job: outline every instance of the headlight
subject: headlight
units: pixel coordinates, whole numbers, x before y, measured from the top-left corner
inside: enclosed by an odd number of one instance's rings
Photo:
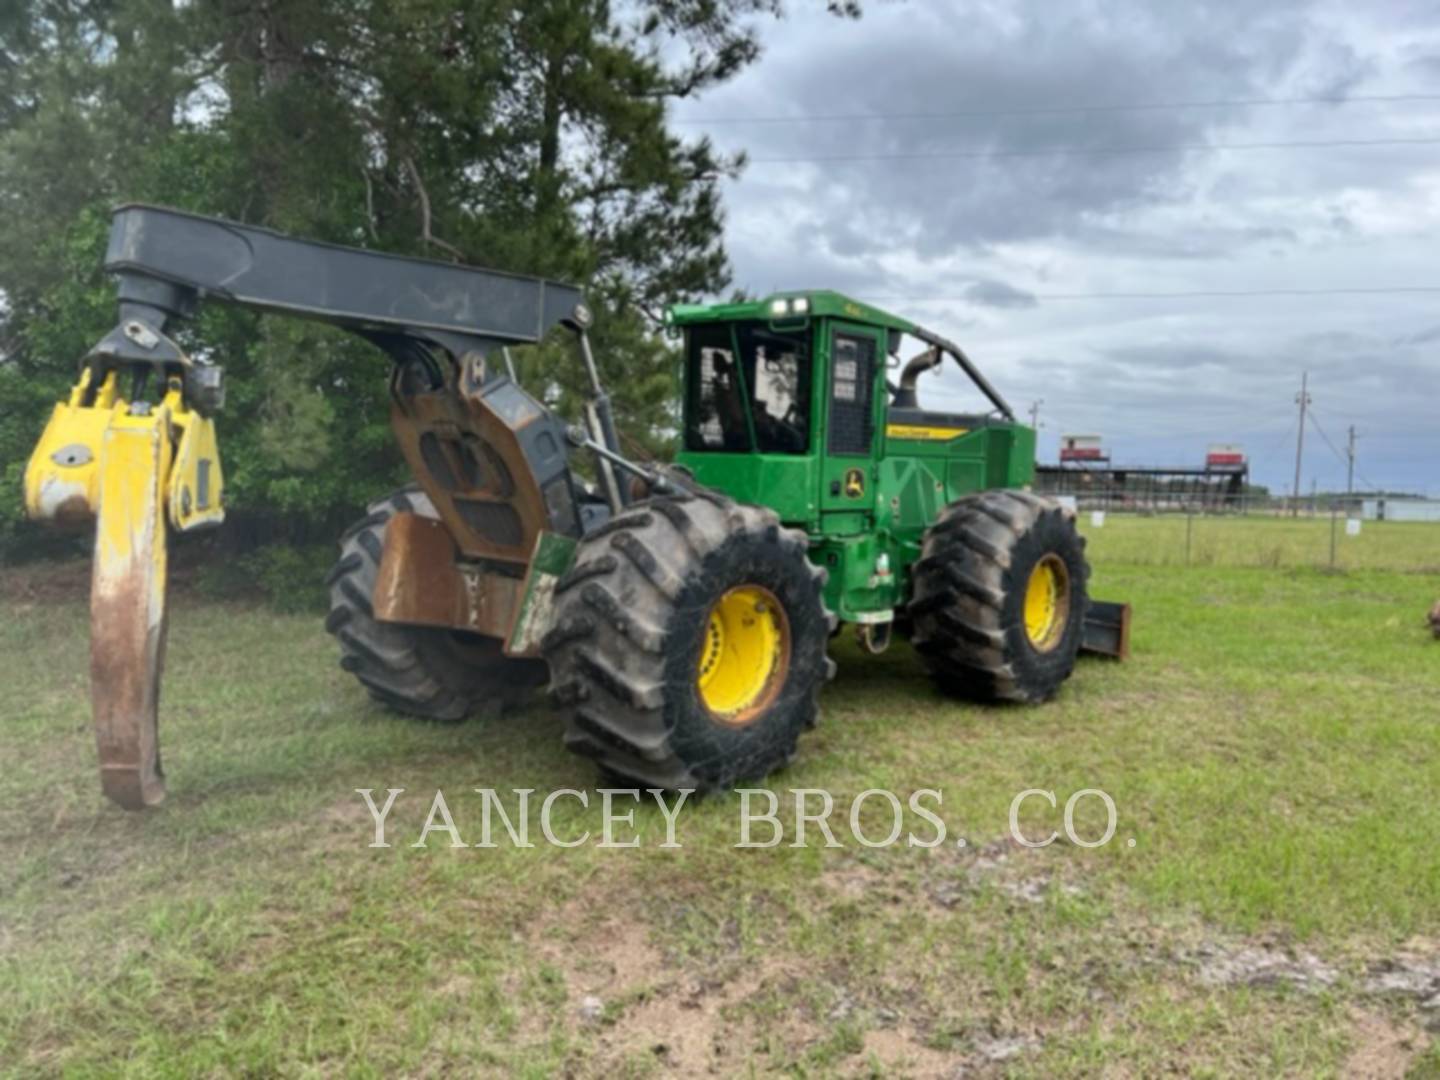
[[[771,301],[770,306],[770,313],[772,318],[782,318],[788,315],[802,316],[808,314],[809,306],[808,297],[796,297],[794,298],[778,298]]]

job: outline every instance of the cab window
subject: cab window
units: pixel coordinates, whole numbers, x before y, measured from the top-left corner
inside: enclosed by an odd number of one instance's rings
[[[744,322],[733,326],[726,324],[691,328],[687,345],[687,391],[685,439],[686,449],[743,452],[751,449],[751,429],[754,434],[754,449],[761,453],[802,454],[809,450],[811,361],[808,332],[789,333],[773,331],[763,322]]]

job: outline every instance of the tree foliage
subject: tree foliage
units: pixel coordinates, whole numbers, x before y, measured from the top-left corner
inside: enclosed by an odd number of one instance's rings
[[[618,6],[601,0],[68,0],[10,0],[0,12],[0,529],[18,517],[20,471],[51,405],[73,378],[75,362],[114,322],[113,292],[99,269],[111,207],[126,200],[163,203],[337,242],[559,278],[585,286],[597,314],[596,351],[617,403],[620,425],[646,453],[662,452],[672,428],[674,357],[652,321],[664,304],[716,293],[728,284],[719,183],[744,161],[669,130],[667,105],[729,79],[757,57],[762,17],[780,14],[781,0],[655,0]],[[363,343],[323,326],[269,319],[212,305],[182,332],[183,342],[226,365],[230,392],[220,431],[232,505],[244,515],[317,523],[380,492],[400,471],[388,427],[383,358]],[[568,356],[544,347],[522,361],[526,384],[561,410],[574,410],[581,374]],[[849,2],[832,2],[836,14],[855,15]]]

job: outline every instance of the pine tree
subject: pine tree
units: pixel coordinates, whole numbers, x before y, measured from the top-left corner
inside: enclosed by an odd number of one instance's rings
[[[52,401],[72,378],[75,360],[113,323],[113,295],[99,268],[111,206],[124,200],[166,203],[326,240],[558,278],[584,286],[597,316],[595,346],[623,428],[642,453],[662,453],[673,430],[674,354],[654,321],[665,304],[721,292],[728,282],[719,184],[743,166],[743,157],[721,155],[707,140],[679,138],[667,125],[667,106],[730,79],[759,55],[754,15],[780,14],[780,0],[654,0],[620,9],[600,0],[217,0],[14,0],[0,12],[0,459],[6,463],[0,523],[17,512],[20,471]],[[230,396],[220,422],[232,507],[244,514],[314,524],[361,504],[399,475],[384,394],[385,360],[367,345],[328,328],[212,307],[180,337],[228,367]],[[528,387],[564,412],[575,410],[581,371],[568,354],[549,346],[520,361]]]

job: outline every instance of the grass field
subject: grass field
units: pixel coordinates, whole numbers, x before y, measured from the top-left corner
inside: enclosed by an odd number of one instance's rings
[[[1108,564],[1282,568],[1312,568],[1346,570],[1381,569],[1440,574],[1440,526],[1424,523],[1362,522],[1359,536],[1347,536],[1345,518],[1324,516],[1293,518],[1255,514],[1241,518],[1170,515],[1147,517],[1109,513],[1102,528],[1092,526],[1089,513],[1081,514],[1083,528],[1089,535],[1092,559]]]
[[[635,812],[640,848],[453,848],[440,832],[413,848],[437,788],[444,790],[463,838],[480,839],[481,788],[592,788],[590,768],[561,749],[559,725],[541,700],[516,716],[447,726],[410,722],[375,707],[339,669],[317,619],[181,600],[173,614],[162,730],[172,793],[159,811],[129,816],[100,802],[87,714],[84,600],[37,593],[7,570],[0,624],[6,686],[0,725],[0,1068],[18,1074],[304,1074],[729,1075],[1440,1075],[1440,758],[1435,691],[1440,652],[1422,622],[1440,587],[1432,530],[1370,525],[1344,548],[1347,573],[1265,566],[1265,553],[1296,543],[1290,522],[1199,522],[1215,555],[1187,568],[1164,559],[1176,521],[1110,519],[1091,539],[1095,594],[1135,603],[1134,660],[1125,666],[1087,660],[1056,703],[1033,709],[977,709],[937,697],[906,646],[872,659],[842,638],[821,724],[771,788],[829,788],[840,803],[832,820],[843,847],[739,849],[737,797],[684,806],[672,850],[653,803]],[[1029,789],[1107,791],[1118,809],[1113,842],[1026,850],[1008,837],[1011,799]],[[845,822],[851,796],[868,788],[941,790],[949,840],[940,847],[862,848]],[[370,849],[374,824],[355,788],[405,788],[389,818],[390,849]],[[554,820],[564,838],[601,830],[601,808],[563,800]],[[1027,836],[1059,830],[1061,812],[1032,797],[1019,818]],[[1077,810],[1077,835],[1103,833],[1103,805],[1088,797]],[[861,824],[882,835],[889,818],[868,801]]]

